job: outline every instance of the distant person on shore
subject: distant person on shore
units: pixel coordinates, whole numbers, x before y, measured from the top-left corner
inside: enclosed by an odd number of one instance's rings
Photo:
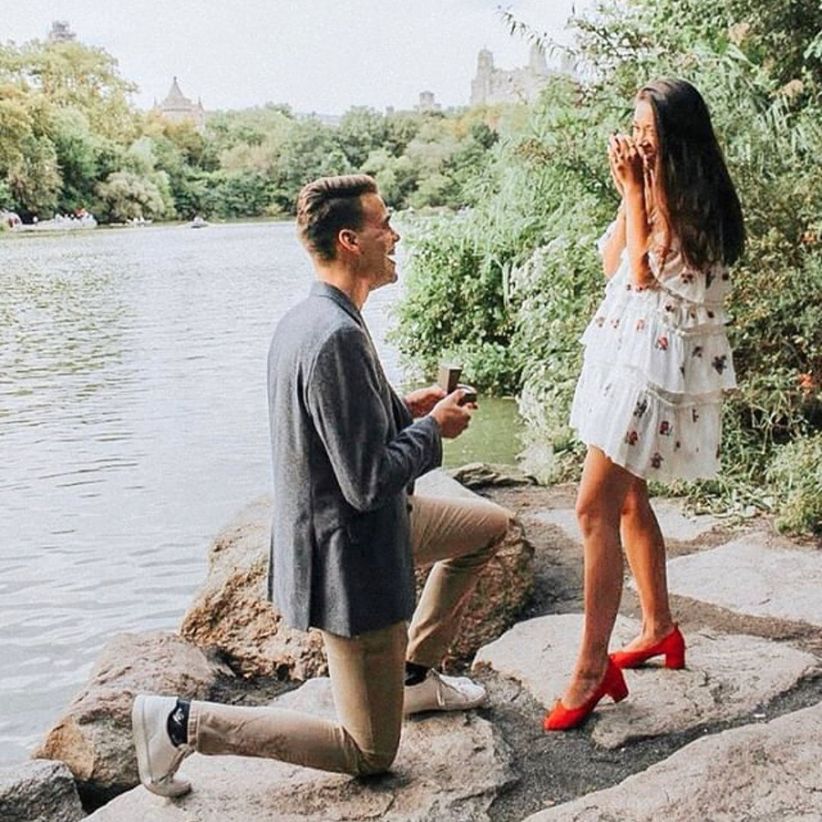
[[[136,697],[132,718],[141,782],[154,793],[179,797],[191,787],[174,773],[189,752],[267,757],[318,769],[361,775],[385,772],[395,760],[403,713],[474,708],[486,700],[485,688],[468,679],[445,676],[436,670],[452,641],[463,608],[481,570],[496,551],[509,526],[511,513],[485,500],[430,498],[413,494],[413,480],[441,463],[443,438],[457,437],[468,425],[476,406],[462,404],[461,388],[446,396],[440,387],[421,388],[401,399],[388,383],[360,311],[370,292],[397,280],[394,255],[399,236],[390,224],[390,215],[372,178],[361,175],[323,178],[308,184],[298,197],[298,233],[312,260],[317,278],[308,297],[286,314],[276,329],[269,352],[269,401],[274,478],[274,513],[268,593],[286,622],[297,629],[320,628],[324,640],[338,722],[278,708],[242,707],[146,695]],[[416,610],[414,565],[434,563]]]
[[[575,508],[584,542],[584,585],[585,619],[582,642],[569,686],[544,721],[545,730],[563,730],[580,724],[606,694],[618,702],[628,694],[621,671],[663,654],[667,668],[685,667],[685,642],[671,614],[667,588],[664,539],[649,501],[647,480],[714,478],[719,468],[722,393],[736,386],[722,305],[730,286],[728,270],[744,249],[744,230],[740,203],[713,131],[709,112],[698,90],[683,80],[663,79],[644,86],[637,95],[631,136],[613,135],[607,148],[612,176],[622,200],[616,217],[599,244],[607,283],[604,298],[583,336],[585,356],[571,411],[571,424],[588,448]],[[642,633],[621,650],[608,656],[608,647],[622,592],[623,564],[620,535],[638,589],[642,613]]]

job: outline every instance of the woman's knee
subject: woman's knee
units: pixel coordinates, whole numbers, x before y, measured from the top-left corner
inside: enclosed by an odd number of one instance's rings
[[[591,495],[580,495],[577,499],[575,507],[576,518],[583,536],[588,535],[604,527],[618,527],[620,515],[619,509],[609,500],[601,496]]]
[[[647,489],[645,485],[642,481],[638,480],[631,484],[625,496],[621,511],[621,517],[625,519],[634,521],[647,517],[650,509],[650,505],[647,494]]]

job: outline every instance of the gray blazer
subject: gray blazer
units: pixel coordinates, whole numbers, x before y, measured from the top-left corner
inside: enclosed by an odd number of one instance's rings
[[[408,496],[417,477],[441,463],[442,449],[439,427],[431,416],[413,422],[407,407],[388,384],[361,314],[347,296],[333,286],[316,281],[308,297],[283,316],[272,339],[268,361],[268,389],[274,480],[274,517],[271,541],[269,596],[288,624],[301,630],[313,626],[345,637],[376,629],[410,618],[416,602],[409,524]]]

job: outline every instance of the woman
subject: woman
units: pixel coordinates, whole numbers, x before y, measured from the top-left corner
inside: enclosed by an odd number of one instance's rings
[[[571,424],[588,447],[576,507],[584,545],[585,621],[582,642],[570,684],[544,722],[545,730],[563,730],[580,724],[605,694],[618,702],[628,694],[620,668],[632,667],[663,653],[667,667],[684,668],[686,644],[671,615],[667,590],[664,541],[648,498],[647,479],[696,479],[716,476],[719,464],[722,392],[736,386],[722,303],[730,285],[727,268],[739,258],[744,246],[744,229],[739,201],[712,128],[709,112],[699,92],[686,81],[666,79],[647,84],[637,95],[632,136],[612,135],[608,150],[612,177],[622,198],[617,217],[599,243],[607,284],[604,298],[583,337],[585,356],[571,411]],[[638,588],[643,617],[641,635],[609,658],[608,645],[620,601],[623,569],[620,536]]]

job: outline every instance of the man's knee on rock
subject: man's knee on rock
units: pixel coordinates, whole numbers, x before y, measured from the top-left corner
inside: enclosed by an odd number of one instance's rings
[[[361,751],[357,765],[357,776],[371,776],[381,774],[387,772],[390,768],[396,756],[396,749],[392,751],[376,752],[367,752]]]

